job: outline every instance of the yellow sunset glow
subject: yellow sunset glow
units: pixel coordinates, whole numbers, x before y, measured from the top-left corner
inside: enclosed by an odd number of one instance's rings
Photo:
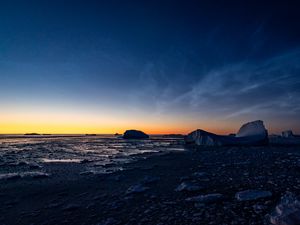
[[[161,116],[153,116],[121,115],[117,113],[103,114],[85,114],[66,112],[47,112],[37,112],[15,113],[12,112],[4,114],[0,114],[1,118],[0,123],[0,134],[8,134],[39,133],[62,134],[83,134],[87,133],[104,134],[122,133],[128,129],[138,129],[150,134],[160,134],[179,133],[186,134],[197,128],[200,128],[219,133],[227,133],[232,131],[228,129],[219,129],[222,127],[219,123],[205,122],[200,120],[196,123],[183,118],[178,119]],[[222,124],[224,128],[226,125]]]

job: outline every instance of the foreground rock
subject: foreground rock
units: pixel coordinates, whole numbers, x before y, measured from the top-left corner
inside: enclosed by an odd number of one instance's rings
[[[149,137],[150,136],[141,131],[137,130],[128,130],[124,133],[123,138],[126,139],[148,139]]]
[[[250,122],[243,125],[239,130],[236,136],[226,136],[214,134],[203,130],[199,129],[190,133],[185,139],[186,144],[194,144],[200,146],[253,146],[268,145],[268,133],[264,126],[263,121],[258,120],[256,121]]]
[[[253,190],[247,190],[245,191],[237,192],[235,196],[237,200],[241,201],[245,201],[256,200],[262,198],[271,197],[272,195],[273,194],[269,191]]]
[[[186,191],[190,192],[202,190],[203,188],[199,186],[189,182],[183,182],[174,190],[178,192]]]
[[[214,193],[214,194],[201,195],[193,197],[188,198],[185,200],[191,202],[206,203],[213,203],[219,201],[223,199],[223,195],[218,193]]]
[[[280,204],[279,203],[276,207],[276,211],[272,214],[270,218],[270,222],[275,225],[295,225],[300,224],[300,202],[293,194],[289,193],[282,197]]]

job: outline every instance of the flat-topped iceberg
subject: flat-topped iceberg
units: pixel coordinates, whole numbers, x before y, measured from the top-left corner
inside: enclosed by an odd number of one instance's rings
[[[236,136],[229,136],[219,135],[212,133],[199,129],[194,131],[187,135],[185,139],[186,144],[193,144],[201,146],[238,146],[249,145],[253,146],[260,145],[264,145],[268,144],[268,133],[264,126],[263,121],[258,120],[256,121],[250,122],[243,125],[239,130]]]

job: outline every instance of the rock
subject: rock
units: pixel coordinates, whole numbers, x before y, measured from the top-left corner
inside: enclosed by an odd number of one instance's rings
[[[142,193],[149,189],[149,188],[144,186],[141,184],[136,184],[138,185],[134,185],[128,188],[128,191],[127,189],[126,194]]]
[[[276,211],[270,215],[270,222],[275,225],[296,225],[300,224],[300,203],[299,199],[295,197],[292,193],[288,193],[281,198],[281,202],[276,206]]]
[[[248,146],[265,145],[269,143],[268,137],[268,133],[264,126],[263,121],[258,120],[244,124],[240,129],[236,136],[227,136],[219,135],[212,133],[199,129],[194,131],[187,135],[185,139],[185,144],[194,144],[200,146]]]
[[[202,190],[203,188],[199,186],[192,183],[187,182],[183,182],[174,190],[178,192],[185,191],[189,191],[189,192]]]
[[[186,201],[192,202],[203,203],[211,203],[219,201],[223,199],[223,195],[218,193],[212,193],[214,194],[200,195],[192,197],[186,199]]]
[[[137,130],[128,130],[123,134],[123,138],[126,139],[148,139],[149,137],[148,135],[141,131]]]
[[[255,190],[244,190],[246,191],[237,192],[235,196],[237,200],[242,201],[247,201],[254,200],[262,198],[271,197],[272,195],[273,194],[269,191]]]
[[[295,137],[294,136],[294,135],[292,131],[290,130],[286,130],[288,131],[283,131],[282,133],[282,137],[287,138]]]

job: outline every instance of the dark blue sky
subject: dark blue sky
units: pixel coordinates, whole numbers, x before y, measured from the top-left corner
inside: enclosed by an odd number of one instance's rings
[[[234,130],[244,121],[258,119],[264,119],[271,131],[277,132],[283,129],[291,128],[300,133],[300,26],[299,5],[294,1],[269,2],[255,1],[161,1],[43,1],[0,1],[0,102],[2,111],[0,121],[4,127],[9,127],[9,123],[25,127],[30,125],[19,122],[39,113],[47,116],[39,118],[39,125],[47,126],[48,120],[59,125],[63,122],[58,119],[59,115],[68,115],[81,121],[74,132],[89,130],[94,122],[83,119],[81,117],[102,118],[96,124],[104,131],[110,131],[105,121],[109,121],[120,130],[132,124],[146,130],[161,132],[173,131],[186,132],[195,128],[202,128],[222,132]]]

